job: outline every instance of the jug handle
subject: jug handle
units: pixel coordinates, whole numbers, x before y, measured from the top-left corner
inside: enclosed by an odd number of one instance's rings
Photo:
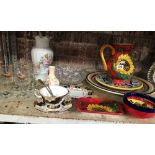
[[[108,45],[103,45],[100,49],[100,57],[101,57],[104,68],[105,71],[109,70],[107,69],[107,65],[105,60],[104,53],[105,48],[111,48],[112,50],[112,55],[116,54],[115,53],[115,50],[113,46],[106,44]]]

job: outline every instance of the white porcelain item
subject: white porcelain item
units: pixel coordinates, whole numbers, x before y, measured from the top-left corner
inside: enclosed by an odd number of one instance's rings
[[[59,85],[59,81],[55,75],[55,66],[49,66],[49,73],[48,77],[47,82],[49,85]]]
[[[68,89],[64,87],[60,86],[56,86],[53,85],[49,86],[55,98],[56,97],[62,97],[68,94]],[[45,88],[47,87],[44,87],[39,90],[39,91],[41,95],[36,94],[38,93],[35,92],[35,96],[38,98],[43,98],[41,96],[42,94],[42,96],[47,97],[51,97],[51,96],[47,89]]]
[[[32,48],[31,53],[32,60],[34,68],[33,67],[35,80],[41,79],[42,81],[46,81],[48,76],[48,67],[52,64],[53,60],[53,52],[49,47],[49,38],[45,37],[36,36],[35,38],[36,42],[35,47]]]

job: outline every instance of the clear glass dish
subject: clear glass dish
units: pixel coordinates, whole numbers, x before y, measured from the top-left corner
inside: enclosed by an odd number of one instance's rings
[[[77,68],[76,66],[66,65],[58,65],[57,67],[56,65],[56,70],[55,72],[56,76],[59,80],[61,84],[66,85],[76,85],[81,83],[83,83],[81,82],[85,80],[87,75],[87,71],[86,70],[81,68]]]

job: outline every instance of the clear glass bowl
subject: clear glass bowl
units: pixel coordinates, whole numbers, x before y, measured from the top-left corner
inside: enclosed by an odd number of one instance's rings
[[[70,65],[71,66],[67,65],[60,65],[62,66],[58,65],[60,66],[56,66],[56,68],[55,72],[56,76],[59,80],[61,84],[68,85],[76,85],[82,83],[82,81],[84,81],[87,75],[87,71],[81,68],[77,68],[75,65],[75,67]]]

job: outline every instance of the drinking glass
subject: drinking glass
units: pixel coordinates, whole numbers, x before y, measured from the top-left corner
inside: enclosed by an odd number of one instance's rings
[[[0,90],[1,97],[7,98],[12,96],[11,95],[13,94],[13,92],[11,88],[12,88],[13,80],[13,76],[12,65],[5,66],[7,65],[4,65],[0,66],[0,81],[1,85]]]
[[[28,89],[30,82],[30,75],[28,62],[27,64],[26,62],[22,60],[18,62],[17,69],[16,82],[16,86],[19,87],[19,94],[16,96],[22,98],[27,98],[28,96]]]

